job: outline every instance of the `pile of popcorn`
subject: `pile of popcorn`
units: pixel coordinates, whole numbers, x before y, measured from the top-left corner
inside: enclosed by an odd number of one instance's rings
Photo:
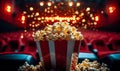
[[[43,40],[82,40],[83,38],[83,34],[82,36],[81,32],[78,32],[76,27],[71,26],[70,23],[66,22],[56,22],[52,25],[47,25],[43,30],[39,30],[34,34],[34,38],[36,41]]]
[[[77,64],[75,70],[71,70],[74,71],[110,71],[110,70],[107,66],[107,64],[103,63],[101,64],[96,61],[91,62],[87,59],[86,58],[83,62],[82,60],[82,63]]]
[[[77,63],[77,61],[75,61],[79,58],[76,57],[76,53],[75,55],[73,55],[71,64],[70,71],[110,71],[110,70],[105,63],[103,63],[101,64],[96,61],[91,62],[87,59],[83,60],[82,63]],[[39,64],[35,66],[33,65],[29,65],[26,61],[24,65],[19,67],[18,71],[48,71],[46,70],[45,70],[41,62],[39,62]],[[50,71],[55,71],[51,69]],[[75,58],[75,59],[74,60],[74,58]],[[58,69],[58,71],[59,71],[59,70]]]
[[[31,65],[26,62],[25,61],[24,65],[20,66],[18,70],[19,71],[45,71],[45,69],[43,67],[42,63],[40,61],[39,64],[34,66],[35,65]]]

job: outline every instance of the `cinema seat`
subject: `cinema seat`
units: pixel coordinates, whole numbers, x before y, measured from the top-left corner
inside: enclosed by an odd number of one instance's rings
[[[110,51],[110,49],[108,47],[106,42],[102,39],[96,39],[91,42],[92,44],[93,51],[95,49],[99,52],[97,54],[99,58],[102,58],[110,54],[119,53],[120,53],[119,51]]]
[[[103,62],[107,64],[109,66],[110,70],[111,71],[120,71],[120,53],[115,53],[117,54],[111,54],[107,56],[102,59],[101,58],[101,62]]]
[[[91,61],[98,60],[98,59],[95,54],[91,53],[80,52],[78,56],[78,62],[80,63],[85,59],[89,59]]]
[[[88,46],[86,40],[85,39],[81,41],[80,52],[90,52],[88,48]]]
[[[36,63],[35,59],[30,55],[26,54],[0,54],[0,70],[7,71],[18,71],[19,67],[20,66],[22,66],[25,62],[29,62],[27,63],[31,64],[35,65]]]
[[[4,50],[4,48],[6,44],[4,40],[0,39],[0,52],[3,52]]]
[[[9,41],[8,44],[6,52],[18,52],[20,49],[20,41],[17,39],[13,39]]]
[[[37,48],[36,43],[34,40],[30,39],[28,39],[25,43],[25,51],[32,52],[36,52]]]
[[[110,51],[108,47],[107,46],[106,42],[102,39],[93,39],[95,40],[91,41],[93,48],[98,50],[99,51]]]
[[[113,38],[109,40],[109,48],[113,51],[120,51],[120,38]]]

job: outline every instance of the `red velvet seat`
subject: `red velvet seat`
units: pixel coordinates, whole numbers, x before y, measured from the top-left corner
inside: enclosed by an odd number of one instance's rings
[[[81,41],[80,52],[90,52],[88,48],[86,40],[83,40]]]
[[[37,47],[36,46],[36,42],[34,40],[28,39],[27,39],[24,44],[25,44],[25,51],[36,52]]]
[[[4,47],[6,44],[6,42],[4,40],[0,39],[0,52],[3,52],[4,51]]]
[[[116,51],[120,51],[120,38],[119,37],[117,38],[111,38],[109,41],[109,43],[111,50]]]
[[[13,39],[9,41],[8,44],[6,51],[7,52],[18,52],[20,49],[20,43],[19,39]]]
[[[106,43],[103,39],[95,39],[91,41],[92,44],[94,49],[97,49],[99,51],[110,51],[108,47],[107,48],[107,43],[106,45],[107,41]]]
[[[104,39],[96,39],[91,42],[92,44],[93,49],[97,49],[98,51],[98,57],[102,58],[110,54],[119,53],[118,51],[110,51],[110,50],[107,45],[107,41],[106,43]]]

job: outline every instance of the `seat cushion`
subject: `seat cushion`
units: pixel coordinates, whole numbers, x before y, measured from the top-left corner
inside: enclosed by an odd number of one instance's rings
[[[35,59],[30,55],[24,54],[0,54],[0,70],[7,71],[7,70],[14,71],[18,71],[19,67],[20,66],[22,66],[25,62],[29,62],[27,63],[35,65],[36,63]]]

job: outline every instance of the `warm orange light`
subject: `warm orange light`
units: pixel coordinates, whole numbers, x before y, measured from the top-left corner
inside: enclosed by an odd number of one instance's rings
[[[111,6],[107,9],[109,9],[109,13],[113,13],[114,12],[116,8]]]
[[[95,16],[95,21],[99,21],[99,16]]]
[[[31,12],[32,11],[35,9],[32,7],[29,8]]]
[[[75,14],[79,14],[79,12],[77,11],[75,11]]]
[[[82,19],[82,22],[86,22],[86,20],[84,19]]]
[[[97,25],[97,22],[94,22],[94,25]]]
[[[73,6],[73,2],[69,2],[68,4],[69,6]]]
[[[76,6],[79,7],[80,5],[79,1],[78,3],[77,1]]]
[[[20,39],[24,38],[23,34],[21,34],[20,38],[22,38]]]
[[[22,20],[25,20],[25,16],[22,16]]]
[[[80,16],[84,16],[84,13],[81,13]]]
[[[86,10],[87,12],[90,11],[90,7],[87,7]]]
[[[43,6],[44,4],[44,2],[40,2],[40,6]]]
[[[21,19],[22,23],[25,23],[25,16],[22,16]]]
[[[36,12],[35,16],[39,16],[39,12]]]
[[[39,18],[38,16],[37,20],[41,20],[40,16]]]
[[[53,4],[50,2],[48,2],[48,6],[51,6]]]
[[[6,8],[7,13],[8,12],[11,12],[11,6],[8,5]]]
[[[23,14],[27,14],[27,12],[25,11],[23,11]]]
[[[54,6],[55,10],[57,7],[58,6]]]

